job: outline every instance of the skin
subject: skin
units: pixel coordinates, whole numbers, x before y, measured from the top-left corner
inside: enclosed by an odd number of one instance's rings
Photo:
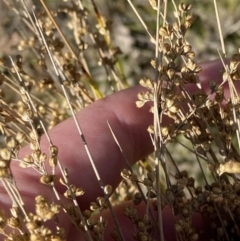
[[[94,103],[77,114],[78,119],[84,134],[95,163],[104,184],[110,184],[115,188],[121,179],[120,171],[127,166],[117,146],[114,141],[107,125],[108,120],[126,156],[131,164],[151,153],[153,149],[149,135],[146,129],[152,122],[153,117],[149,110],[149,105],[142,108],[136,108],[137,93],[144,90],[139,86],[118,92]],[[67,167],[70,174],[70,182],[84,189],[86,193],[78,199],[79,205],[82,210],[88,209],[90,201],[94,201],[99,196],[103,196],[102,191],[99,186],[79,136],[72,118],[69,118],[58,125],[50,131],[50,135],[53,142],[59,148],[59,158],[63,167]],[[48,197],[52,197],[51,190],[46,186],[39,183],[38,175],[29,168],[25,169],[19,168],[15,162],[12,162],[11,168],[26,207],[28,207],[30,211],[34,210],[34,197],[40,193]],[[211,79],[220,80],[222,66],[220,61],[213,61],[201,65],[203,69],[200,78],[204,88],[208,93],[207,80]],[[175,240],[174,223],[175,218],[171,214],[170,209],[167,207],[163,209],[164,232],[167,241]],[[126,240],[133,240],[132,235],[134,228],[129,220],[121,214],[126,202],[114,208],[123,229]],[[62,223],[66,230],[67,240],[84,240],[70,223],[66,217]],[[2,187],[0,187],[0,206],[5,208],[10,206],[11,202],[8,196]],[[196,214],[193,221],[195,227],[207,231],[202,217]],[[43,135],[41,139],[41,145],[43,152],[48,153],[48,143]],[[28,146],[21,150],[21,157],[31,152]],[[62,193],[66,190],[57,180],[56,185],[59,192]],[[113,223],[112,220],[106,233],[106,239],[109,240],[109,231]],[[140,213],[144,213],[144,204],[137,207]],[[104,215],[110,217],[107,210]],[[56,170],[57,176],[60,172]],[[193,86],[188,87],[193,90]]]

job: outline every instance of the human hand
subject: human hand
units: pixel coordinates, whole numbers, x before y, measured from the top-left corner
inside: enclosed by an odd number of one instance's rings
[[[142,87],[138,86],[114,94],[96,102],[78,113],[77,117],[79,121],[92,156],[104,184],[110,184],[115,188],[121,180],[120,172],[125,166],[125,162],[108,128],[107,121],[109,122],[127,158],[132,164],[152,152],[153,148],[149,135],[146,129],[152,122],[152,115],[149,111],[149,105],[140,109],[136,108],[137,93],[141,91]],[[98,197],[103,195],[95,176],[72,118],[64,121],[52,129],[49,133],[53,142],[58,148],[59,152],[58,156],[62,166],[67,168],[71,182],[78,187],[83,187],[85,194],[78,199],[78,203],[82,211],[89,208],[89,203]],[[49,187],[40,184],[38,175],[30,168],[23,169],[18,166],[18,163],[12,162],[11,167],[19,190],[23,197],[25,208],[34,213],[34,203],[33,199],[40,194],[52,198],[52,193]],[[219,80],[222,67],[220,61],[214,61],[202,65],[203,69],[200,77],[204,88],[207,89],[207,80],[212,79]],[[133,240],[132,235],[134,231],[130,220],[123,216],[123,208],[127,203],[123,203],[115,208],[116,212],[126,240]],[[164,233],[167,240],[175,240],[174,219],[168,207],[163,210],[163,217]],[[65,218],[60,222],[66,231],[66,240],[83,240],[83,236],[80,235],[78,230],[72,225],[70,219]],[[0,201],[2,207],[10,207],[11,200],[1,187],[1,197]],[[198,214],[193,221],[196,228],[206,230],[203,220]],[[47,139],[43,136],[41,140],[41,148],[42,152],[48,153],[49,145]],[[109,240],[110,231],[113,227],[113,222],[110,221],[107,227],[106,236],[106,240]],[[56,186],[60,193],[65,192],[65,187],[57,181]],[[21,150],[21,157],[31,152],[29,147],[26,147]],[[139,213],[144,214],[144,205],[137,207]],[[104,215],[111,220],[111,214],[106,210]],[[58,169],[56,169],[56,177],[61,175]]]

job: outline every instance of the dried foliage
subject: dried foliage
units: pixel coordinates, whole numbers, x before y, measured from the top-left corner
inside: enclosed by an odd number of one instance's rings
[[[239,79],[240,52],[236,52],[229,60],[223,59],[222,83],[209,79],[208,86],[212,92],[208,93],[198,77],[202,70],[192,45],[188,41],[186,35],[197,17],[192,11],[192,4],[172,2],[172,12],[167,11],[167,1],[159,1],[149,0],[148,6],[155,15],[158,28],[156,37],[146,29],[150,39],[157,51],[150,64],[155,77],[144,77],[144,72],[139,82],[146,90],[138,94],[136,105],[139,109],[148,103],[153,116],[153,124],[148,129],[155,151],[148,159],[139,161],[135,168],[124,169],[121,173],[123,181],[114,193],[111,186],[103,183],[99,176],[98,171],[94,169],[103,192],[102,196],[91,202],[88,210],[81,210],[76,200],[90,190],[84,190],[70,182],[71,174],[61,166],[61,161],[58,156],[58,147],[54,145],[48,133],[51,128],[71,115],[75,118],[75,113],[109,93],[121,90],[129,86],[123,71],[121,56],[121,50],[112,40],[110,21],[103,17],[95,1],[85,5],[80,1],[62,1],[53,10],[42,0],[37,5],[37,9],[23,1],[3,1],[4,7],[15,14],[20,21],[17,37],[20,41],[11,57],[1,56],[0,63],[1,106],[0,113],[1,146],[0,153],[0,179],[3,187],[13,203],[9,211],[0,209],[0,232],[5,241],[32,241],[45,240],[57,241],[66,240],[65,231],[61,226],[61,213],[65,212],[78,230],[84,233],[87,240],[103,240],[108,221],[101,214],[108,208],[111,212],[117,228],[111,232],[114,240],[125,240],[111,206],[124,200],[133,200],[135,205],[146,204],[146,212],[142,217],[133,206],[125,206],[124,215],[132,221],[134,239],[144,241],[152,241],[157,230],[163,239],[161,216],[164,208],[169,207],[173,215],[179,217],[175,224],[178,240],[237,240],[240,236],[240,185],[237,173],[240,173],[239,99],[235,84]],[[35,211],[28,211],[11,170],[11,162],[18,163],[21,168],[30,169],[39,174],[39,182],[51,190],[52,195],[48,197],[38,195],[35,199]],[[194,158],[194,167],[201,176],[203,180],[193,177],[192,166],[187,164],[182,168],[169,149],[172,143],[183,146]],[[212,231],[207,238],[201,231],[194,228],[192,223],[193,215],[200,214],[208,221]],[[40,139],[44,133],[47,137],[49,144],[49,156],[41,150]],[[30,145],[31,153],[21,158],[18,151],[26,144]],[[89,150],[79,124],[75,119],[76,126],[87,150]],[[132,2],[128,1],[145,29],[145,24]],[[56,187],[56,180],[59,180],[65,191],[61,196]],[[230,98],[226,98],[223,85],[227,83],[230,90]],[[109,126],[117,145],[121,148],[110,125]],[[88,152],[90,163],[95,168],[94,161]],[[56,176],[56,167],[61,171],[61,176]],[[180,138],[184,139],[184,144],[178,142]],[[160,17],[162,25],[158,26]]]

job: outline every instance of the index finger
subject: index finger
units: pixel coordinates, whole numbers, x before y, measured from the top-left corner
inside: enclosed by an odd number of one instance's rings
[[[152,124],[152,115],[149,111],[149,106],[145,106],[141,109],[136,108],[135,102],[137,99],[137,93],[144,90],[139,86],[116,93],[96,102],[78,113],[77,117],[82,128],[86,140],[94,161],[102,179],[105,185],[110,183],[114,188],[120,182],[120,172],[126,165],[124,160],[115,142],[114,141],[107,125],[108,120],[128,160],[132,163],[149,154],[153,149],[148,132],[146,130],[149,125]],[[52,129],[49,133],[53,142],[59,148],[59,159],[63,166],[67,168],[70,175],[70,182],[79,187],[82,187],[87,192],[80,198],[83,208],[88,207],[89,202],[102,195],[102,191],[98,183],[89,161],[82,142],[72,118],[69,118]],[[39,181],[38,176],[30,169],[22,169],[17,167],[13,169],[15,178],[21,177],[18,185],[19,189],[29,196],[34,196],[38,194],[38,190],[43,188]],[[207,80],[214,78],[218,80],[221,74],[222,65],[220,61],[213,61],[202,65],[203,70],[200,76],[204,87],[207,88]],[[44,136],[41,141],[41,147],[42,151],[48,153],[49,144]],[[22,155],[30,153],[29,147],[22,149]],[[58,184],[58,187],[61,192],[65,191],[65,187]],[[33,184],[34,188],[28,185],[29,183]],[[56,175],[60,175],[58,169]]]
[[[137,93],[143,89],[138,86],[114,94],[96,102],[78,113],[77,116],[92,156],[98,171],[105,185],[109,183],[115,187],[119,182],[121,177],[119,171],[126,166],[125,162],[111,134],[107,125],[107,120],[109,121],[129,161],[133,163],[151,152],[152,148],[149,135],[146,129],[151,123],[152,115],[149,111],[147,106],[140,109],[136,108],[135,102],[137,99]],[[87,193],[80,198],[82,208],[86,208],[91,200],[92,201],[97,197],[103,195],[89,161],[79,134],[71,117],[52,129],[49,133],[53,142],[58,148],[59,152],[58,156],[62,166],[67,168],[70,176],[70,182],[78,187],[82,187]],[[13,167],[13,175],[17,178],[22,177],[18,185],[20,191],[27,193],[31,196],[37,195],[39,189],[43,189],[39,183],[38,176],[30,169],[22,169],[18,167]],[[41,151],[48,153],[49,144],[46,138],[42,136],[41,143]],[[22,156],[31,152],[28,146],[21,151]],[[60,192],[65,191],[65,187],[56,183]],[[60,176],[59,170],[56,170],[56,175]],[[35,187],[29,186],[29,182]]]

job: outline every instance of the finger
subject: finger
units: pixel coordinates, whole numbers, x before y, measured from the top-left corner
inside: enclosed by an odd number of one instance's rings
[[[107,125],[108,120],[129,161],[132,163],[149,154],[152,150],[152,145],[148,134],[146,130],[149,125],[152,124],[152,114],[149,113],[148,106],[139,109],[134,105],[137,98],[137,93],[141,91],[142,87],[135,87],[117,93],[95,103],[78,113],[77,117],[81,126],[94,161],[102,179],[105,184],[109,183],[115,187],[118,183],[120,179],[119,171],[126,167],[124,160],[113,139]],[[102,196],[102,191],[99,186],[83,145],[72,118],[70,118],[55,127],[50,133],[54,145],[58,146],[59,152],[59,159],[63,166],[67,168],[70,175],[70,182],[80,187],[83,187],[86,193],[81,199],[81,204],[85,207],[98,196]],[[30,169],[19,169],[17,166],[13,171],[16,178],[20,178],[18,186],[25,194],[29,193],[31,197],[38,194],[38,188],[43,187],[39,183],[37,175]],[[208,79],[215,78],[216,80],[220,79],[222,66],[220,61],[214,61],[202,65],[203,69],[201,80],[205,86]],[[42,151],[48,153],[48,149],[49,145],[44,136],[41,142]],[[27,147],[22,151],[29,154],[31,150]],[[30,182],[34,187],[29,185]],[[65,189],[61,186],[61,190]]]
[[[96,102],[85,109],[79,112],[77,116],[95,164],[104,184],[110,183],[115,187],[120,180],[120,175],[119,171],[126,167],[125,162],[111,134],[107,125],[107,119],[119,141],[128,160],[132,163],[152,152],[152,147],[149,135],[146,130],[151,123],[152,116],[149,112],[149,107],[138,109],[135,104],[137,97],[137,93],[143,89],[140,87],[135,87],[127,90],[121,91],[102,100]],[[80,199],[81,204],[83,208],[87,207],[90,201],[92,201],[98,196],[104,196],[100,188],[86,153],[79,134],[72,118],[70,118],[58,125],[49,133],[53,142],[59,148],[59,159],[63,167],[67,167],[69,174],[70,182],[79,187],[83,187],[86,192]],[[17,180],[19,189],[30,196],[36,196],[43,187],[39,182],[38,177],[32,169],[21,169],[15,166],[13,173]],[[41,147],[42,151],[48,153],[49,144],[44,136],[41,141]],[[29,146],[22,150],[21,155],[30,153]],[[63,186],[59,186],[60,190],[65,190]],[[56,175],[60,175],[58,169]]]
[[[152,116],[148,111],[149,107],[146,106],[138,110],[135,105],[137,93],[143,89],[140,87],[135,87],[115,94],[97,102],[80,112],[77,116],[81,126],[90,150],[99,172],[105,184],[110,183],[115,187],[120,179],[119,171],[125,167],[124,160],[115,143],[107,126],[107,120],[108,120],[120,143],[127,158],[132,163],[152,152],[152,145],[146,129],[152,122]],[[59,149],[59,158],[63,166],[67,168],[70,174],[70,182],[85,189],[86,193],[80,200],[80,204],[84,208],[88,207],[89,202],[94,200],[98,196],[102,196],[102,190],[100,189],[94,173],[92,170],[79,135],[76,130],[73,120],[70,118],[54,128],[50,133],[53,142]],[[12,163],[12,170],[20,191],[24,198],[25,207],[33,207],[33,202],[32,198],[40,193],[50,197],[53,193],[49,188],[45,188],[39,182],[38,175],[31,169],[22,169]],[[205,72],[210,74],[215,71],[219,71],[219,61],[209,66]],[[41,145],[42,151],[48,153],[48,144],[44,136],[41,141]],[[5,192],[1,197],[1,203],[11,203]],[[28,146],[22,150],[22,155],[31,153]]]

